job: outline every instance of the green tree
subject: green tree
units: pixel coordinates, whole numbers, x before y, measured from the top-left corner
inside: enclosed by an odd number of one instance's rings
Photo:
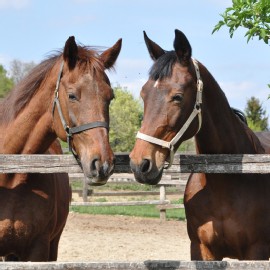
[[[14,84],[13,80],[7,76],[7,72],[1,64],[0,67],[0,98],[1,98],[5,97],[8,92],[13,88]]]
[[[254,131],[261,131],[268,130],[268,116],[266,116],[266,110],[262,108],[262,103],[257,98],[253,97],[251,97],[247,102],[247,107],[246,105],[245,112],[247,117],[247,121],[250,128]]]
[[[190,152],[196,152],[195,142],[194,137],[188,140],[183,142],[180,146],[177,151],[181,153]]]
[[[134,95],[120,87],[116,87],[114,90],[115,99],[112,102],[110,106],[110,143],[113,151],[118,152],[127,152],[131,151],[133,147],[135,142],[135,138],[136,134],[140,127],[143,114],[142,104],[132,96]]]
[[[270,37],[270,0],[232,0],[232,6],[227,8],[223,14],[221,14],[222,18],[214,28],[213,33],[218,30],[223,26],[229,27],[230,38],[232,37],[235,31],[241,26],[247,29],[245,36],[247,37],[247,43],[252,37],[257,37],[261,40],[263,40],[267,45]]]

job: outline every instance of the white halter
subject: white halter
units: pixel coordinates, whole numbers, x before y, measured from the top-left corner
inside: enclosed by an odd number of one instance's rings
[[[162,146],[164,148],[168,148],[170,151],[170,160],[168,166],[164,167],[167,169],[171,167],[174,157],[174,152],[175,154],[174,147],[177,142],[178,142],[192,122],[194,118],[198,115],[199,125],[198,129],[196,133],[197,134],[201,127],[202,118],[201,115],[202,94],[203,88],[203,83],[201,79],[200,74],[199,68],[197,60],[196,60],[192,58],[193,63],[195,68],[197,80],[197,89],[196,102],[193,110],[191,114],[185,123],[172,140],[168,142],[148,135],[142,133],[138,131],[136,138],[138,138],[151,143]]]

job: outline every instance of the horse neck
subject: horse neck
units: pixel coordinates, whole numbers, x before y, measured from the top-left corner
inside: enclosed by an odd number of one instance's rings
[[[28,154],[41,153],[45,152],[56,137],[54,133],[49,129],[52,125],[52,101],[51,103],[53,90],[49,88],[49,83],[44,82],[40,88],[18,115],[8,123],[1,123],[1,129],[0,138],[1,142],[0,149],[2,154]],[[8,107],[8,104],[4,105]]]
[[[201,129],[195,137],[197,152],[208,154],[214,153],[218,154],[225,153],[229,154],[240,153],[248,153],[252,154],[254,153],[263,152],[262,148],[255,134],[239,120],[230,107],[225,95],[211,74],[202,65],[202,78],[204,83],[202,111],[202,124]]]

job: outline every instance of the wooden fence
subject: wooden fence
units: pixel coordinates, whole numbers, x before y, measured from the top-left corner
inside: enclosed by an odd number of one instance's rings
[[[270,155],[263,155],[176,155],[173,164],[169,169],[164,171],[164,176],[160,184],[160,196],[159,200],[136,201],[116,202],[87,202],[87,191],[85,187],[84,192],[84,202],[72,202],[73,205],[105,206],[122,205],[145,205],[149,204],[156,205],[160,212],[160,216],[161,220],[166,220],[166,210],[173,208],[183,208],[182,204],[172,204],[166,198],[166,186],[171,185],[184,185],[185,180],[181,178],[188,173],[195,172],[218,173],[270,173]],[[0,173],[50,173],[65,172],[69,173],[71,177],[84,177],[81,169],[72,155],[0,155]],[[116,158],[115,174],[130,174],[129,158],[128,153],[117,153]]]
[[[10,262],[4,262],[0,264],[0,269],[5,270],[11,269],[16,270],[32,269],[41,270],[49,269],[56,270],[96,270],[105,269],[116,270],[120,269],[139,270],[165,270],[204,269],[249,270],[253,269],[270,270],[270,261],[247,261],[249,262],[237,261],[204,262],[198,261],[145,261],[143,262],[88,262],[73,263],[69,262],[57,263],[53,262],[45,263],[34,263],[28,262],[24,263]],[[214,173],[256,173],[265,174],[270,173],[270,155],[201,155],[197,156],[191,155],[181,155],[175,157],[173,165],[170,169],[172,174],[197,172]],[[0,155],[0,173],[53,173],[66,172],[72,174],[81,174],[82,172],[75,159],[70,155]],[[130,173],[128,154],[118,154],[116,157],[116,162],[115,173]]]

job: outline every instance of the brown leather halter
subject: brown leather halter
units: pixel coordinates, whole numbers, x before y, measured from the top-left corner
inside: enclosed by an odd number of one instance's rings
[[[65,120],[62,111],[61,106],[59,100],[59,87],[63,71],[64,64],[64,60],[61,64],[58,76],[57,83],[56,81],[55,95],[53,105],[52,113],[54,113],[55,106],[57,108],[62,125],[66,133],[68,146],[69,146],[69,150],[74,156],[80,165],[80,159],[79,161],[78,155],[72,146],[71,142],[74,134],[77,134],[90,129],[101,127],[105,128],[109,131],[109,124],[106,122],[101,121],[97,121],[89,123],[74,127],[69,127],[69,126]]]

